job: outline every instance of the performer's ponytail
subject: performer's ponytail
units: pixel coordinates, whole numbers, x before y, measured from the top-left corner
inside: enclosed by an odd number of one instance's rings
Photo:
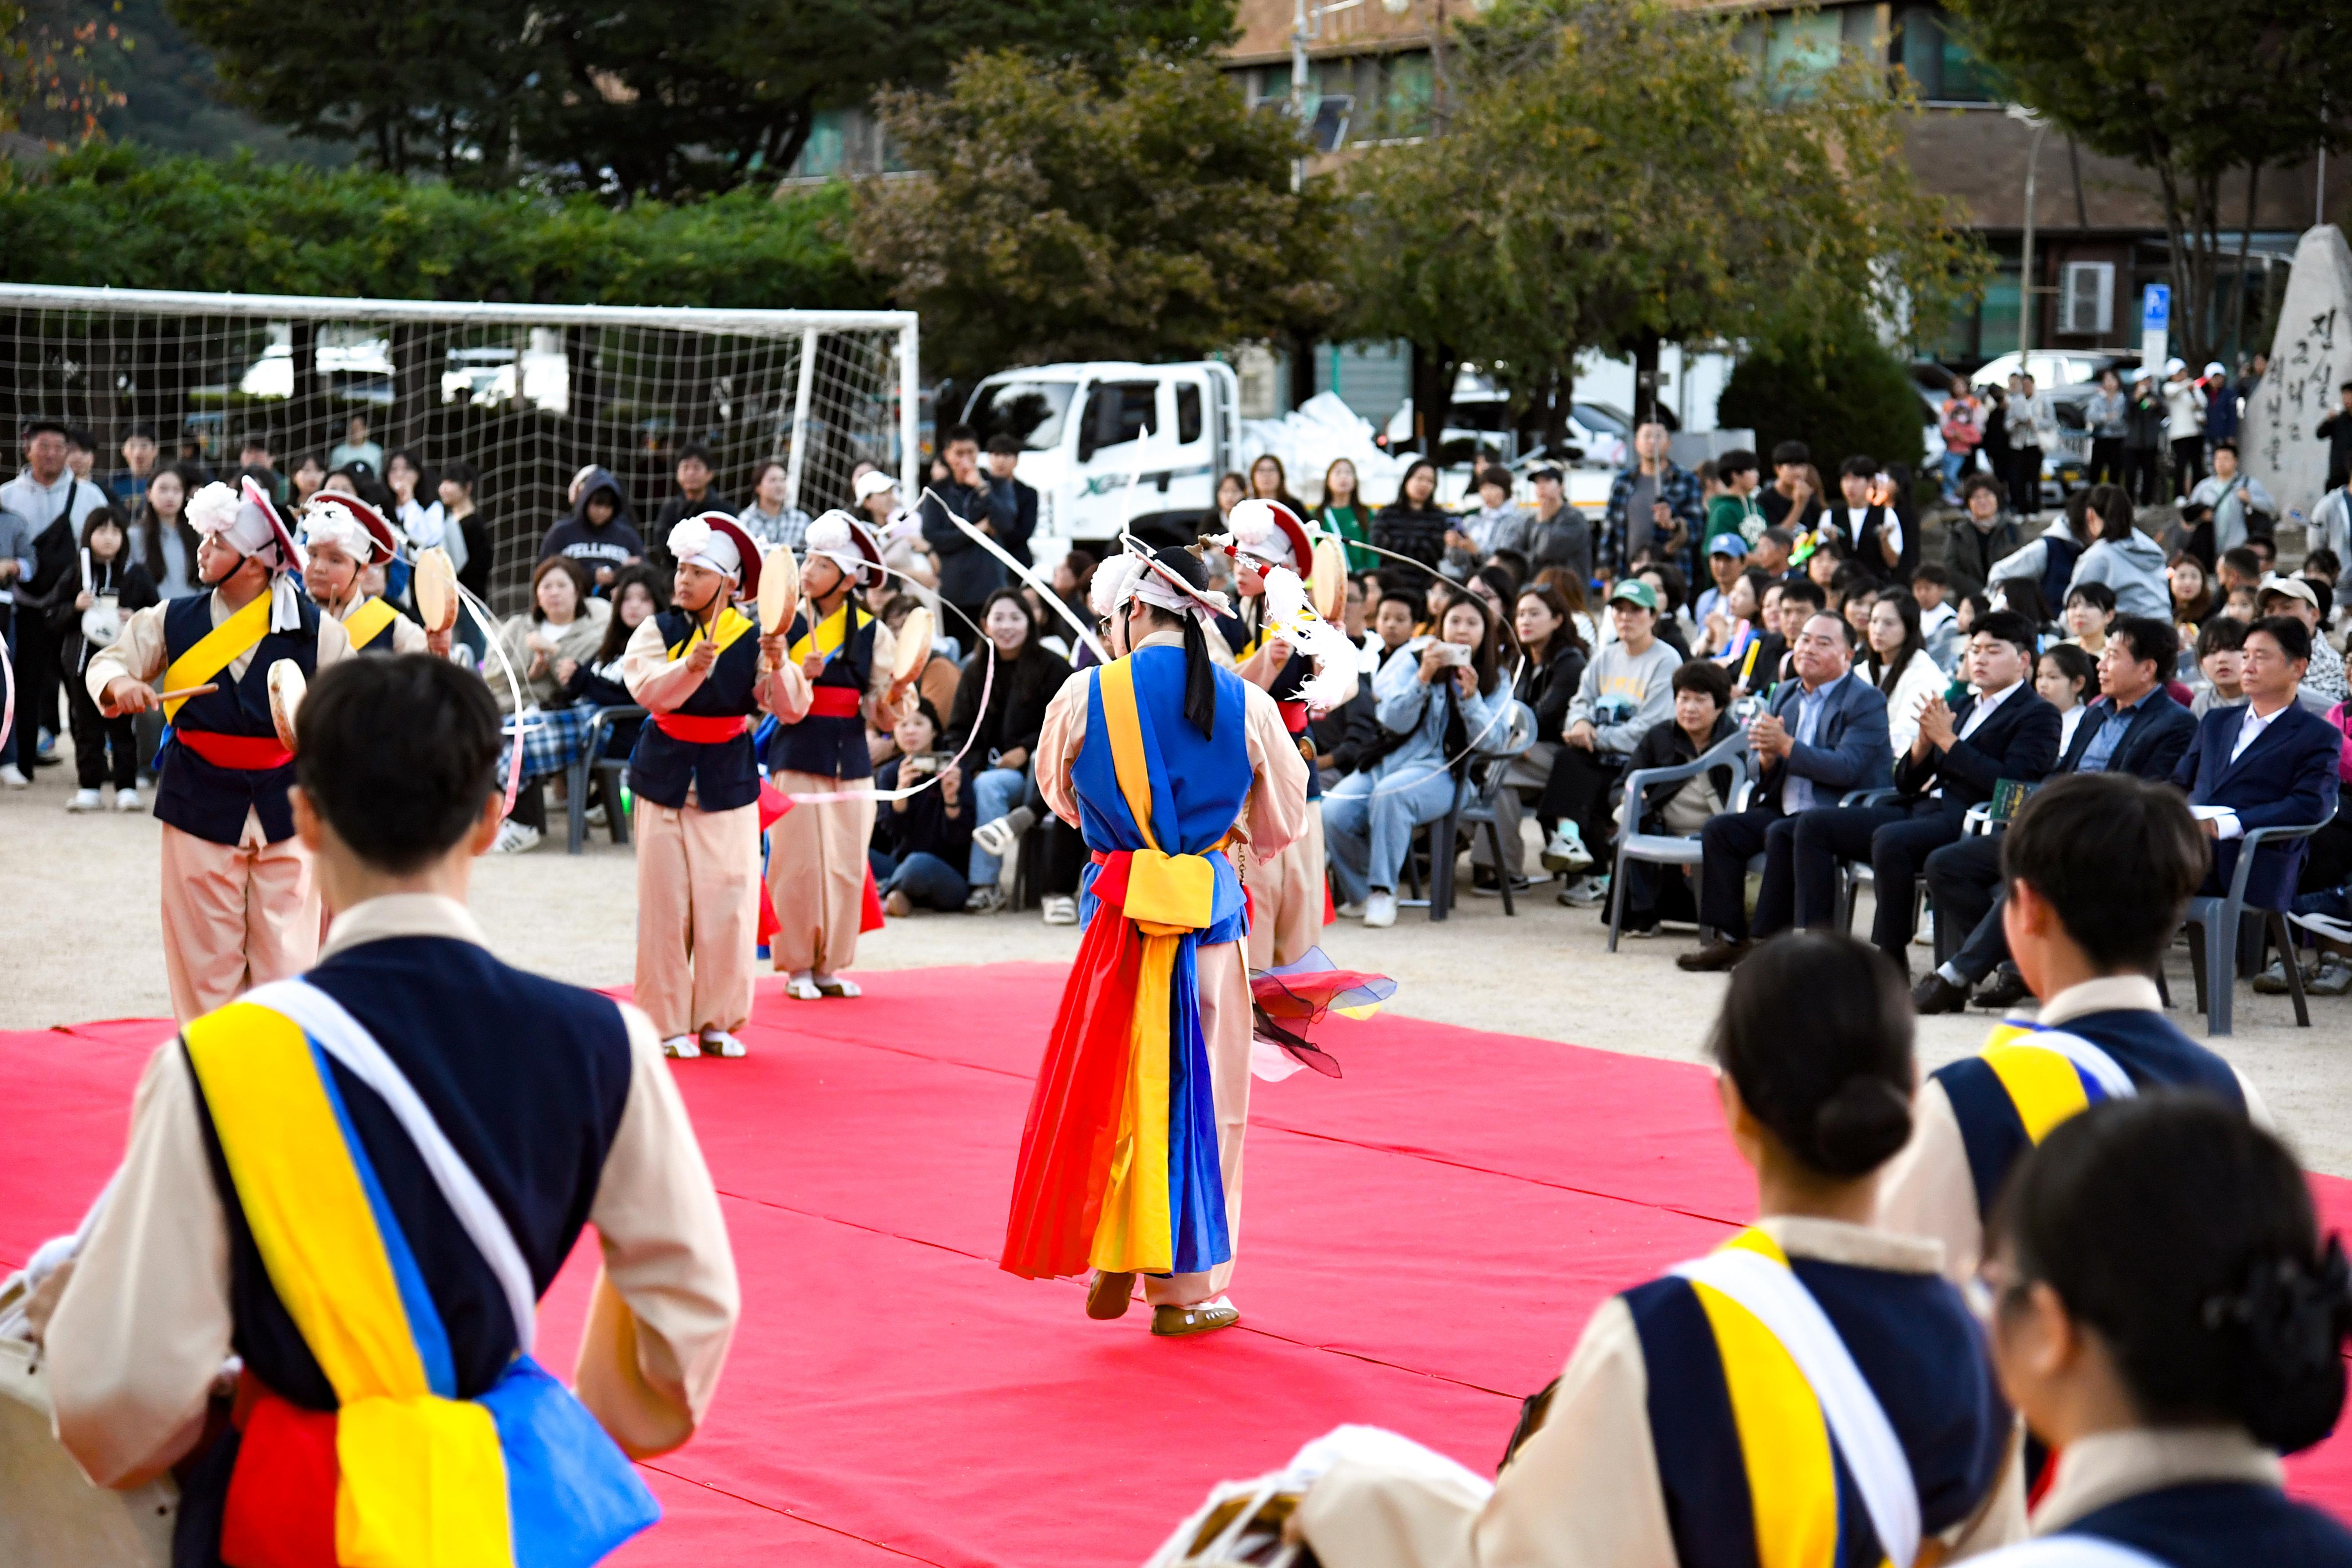
[[[1195,616],[1189,614],[1181,616],[1183,647],[1187,668],[1184,712],[1187,719],[1206,737],[1213,739],[1217,695],[1213,665],[1209,654],[1201,620]]]

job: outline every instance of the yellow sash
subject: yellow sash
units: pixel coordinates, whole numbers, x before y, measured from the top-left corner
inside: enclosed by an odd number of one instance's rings
[[[852,630],[850,625],[851,599],[845,595],[843,602],[811,630],[791,644],[788,650],[790,658],[796,664],[806,658],[812,651],[829,658],[845,647]]]
[[[272,595],[265,590],[207,634],[171,664],[163,675],[162,689],[180,689],[210,682],[238,658],[255,648],[268,633]],[[173,721],[187,699],[168,700],[164,708],[166,721]]]
[[[2004,1088],[2030,1140],[2037,1145],[2054,1126],[2086,1109],[2090,1100],[2074,1062],[2063,1053],[2033,1043],[2034,1031],[2004,1026],[2014,1032],[2001,1040],[2002,1027],[1994,1031],[1998,1043],[1989,1044],[1980,1055]]]
[[[753,630],[753,622],[730,606],[719,612],[715,635],[711,634],[698,616],[686,639],[667,648],[668,658],[674,661],[690,652],[698,641],[713,641],[722,653],[740,637]]]
[[[1132,853],[1126,905],[1127,917],[1137,921],[1147,936],[1173,935],[1206,928],[1213,917],[1214,868],[1203,856],[1162,853],[1152,827],[1152,791],[1130,661],[1124,658],[1103,668],[1099,681],[1115,770],[1122,795],[1148,847]]]
[[[398,612],[380,596],[371,596],[352,612],[343,624],[352,649],[357,651],[366,647],[389,629],[398,616]]]

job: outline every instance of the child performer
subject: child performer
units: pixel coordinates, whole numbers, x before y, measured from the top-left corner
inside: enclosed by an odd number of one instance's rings
[[[1266,627],[1265,571],[1283,566],[1305,578],[1313,565],[1312,551],[1305,526],[1292,511],[1276,502],[1251,499],[1238,503],[1228,517],[1227,547],[1234,560],[1240,614],[1218,622],[1243,679],[1274,695],[1284,725],[1305,761],[1305,832],[1284,850],[1270,854],[1253,843],[1246,847],[1244,877],[1250,893],[1249,958],[1253,971],[1295,963],[1317,944],[1324,921],[1326,853],[1320,808],[1321,788],[1307,733],[1310,711],[1300,693],[1308,679],[1327,674],[1326,660],[1311,658]],[[1348,663],[1327,705],[1337,708],[1356,697],[1357,669]]]
[[[363,583],[370,571],[394,560],[397,542],[387,519],[366,500],[342,491],[321,491],[310,500],[300,521],[307,559],[303,583],[311,598],[343,626],[354,652],[411,653],[430,651],[446,658],[452,636],[448,631],[431,633],[399,612],[386,598],[367,592]]]
[[[241,494],[215,482],[189,501],[184,518],[199,533],[196,577],[211,592],[171,600],[131,616],[116,642],[91,658],[85,679],[104,717],[162,709],[170,721],[153,810],[162,822],[162,920],[163,955],[176,1018],[184,1023],[226,1003],[249,986],[300,973],[315,960],[320,929],[320,904],[310,854],[296,838],[288,792],[295,768],[273,722],[267,680],[273,663],[289,659],[307,679],[350,652],[343,626],[298,593],[288,574],[301,565],[301,552],[266,493],[248,477]],[[210,693],[163,700],[153,680],[166,692],[212,685]]]
[[[731,605],[739,585],[756,595],[761,557],[748,534],[728,514],[709,511],[675,524],[666,542],[677,563],[671,608],[646,618],[632,636],[621,660],[624,683],[649,715],[631,754],[627,777],[635,799],[638,934],[634,1000],[654,1019],[667,1056],[741,1058],[746,1048],[735,1033],[751,1016],[758,916],[758,768],[749,730],[761,703],[760,645],[754,623]]]
[[[808,525],[801,584],[804,605],[785,628],[762,628],[762,658],[772,668],[770,707],[779,722],[767,745],[770,781],[785,795],[825,795],[866,786],[874,773],[866,731],[893,729],[908,707],[913,679],[893,680],[897,643],[891,629],[857,603],[860,584],[881,578],[881,549],[866,525],[835,509]],[[860,989],[839,973],[853,965],[862,921],[876,806],[871,798],[797,803],[771,826],[767,886],[780,926],[769,940],[774,967],[788,975],[784,994],[795,1000],[857,996]]]
[[[1244,826],[1253,844],[1276,855],[1303,829],[1306,766],[1265,692],[1212,663],[1203,624],[1225,610],[1197,554],[1180,548],[1143,555],[1133,548],[1097,570],[1092,605],[1109,624],[1114,663],[1072,675],[1049,703],[1037,751],[1037,784],[1057,815],[1080,827],[1093,858],[1080,897],[1087,927],[1046,1050],[1024,1135],[1002,1268],[1030,1279],[1093,1274],[1087,1311],[1097,1320],[1122,1316],[1141,1272],[1157,1336],[1188,1335],[1231,1327],[1240,1316],[1226,1296],[1237,1237],[1253,1030],[1252,999],[1244,963],[1243,894],[1225,847]]]

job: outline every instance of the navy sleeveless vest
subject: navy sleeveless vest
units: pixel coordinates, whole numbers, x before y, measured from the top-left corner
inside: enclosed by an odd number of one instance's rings
[[[154,812],[158,818],[196,837],[232,847],[240,840],[248,812],[257,813],[267,840],[273,845],[292,837],[294,831],[287,792],[294,778],[293,764],[260,771],[221,768],[182,744],[173,744],[162,753]],[[299,631],[267,633],[257,646],[244,678],[232,684],[226,668],[214,679],[218,690],[185,700],[172,721],[174,730],[274,740],[268,690],[268,671],[278,658],[293,659],[307,679],[316,675],[320,613],[314,603],[302,599]],[[209,592],[167,602],[163,612],[167,668],[213,631]]]
[[[719,812],[756,803],[759,790],[758,761],[749,731],[722,742],[707,743],[681,740],[665,733],[650,717],[642,726],[630,757],[628,777],[631,790],[656,804],[674,809],[685,806],[690,786],[698,809]],[[756,630],[740,636],[721,652],[699,688],[675,711],[689,717],[720,718],[756,715],[759,649]],[[655,617],[666,646],[676,657],[696,628],[696,619],[683,612],[670,609]]]

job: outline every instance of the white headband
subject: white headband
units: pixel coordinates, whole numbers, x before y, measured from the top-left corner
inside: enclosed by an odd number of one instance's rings
[[[699,517],[684,519],[673,527],[667,541],[669,551],[680,563],[698,564],[740,583],[741,562],[740,550],[732,538]]]
[[[1174,579],[1164,566],[1134,545],[1099,564],[1090,587],[1089,605],[1098,616],[1110,619],[1131,599],[1173,613],[1196,616],[1207,625],[1227,610],[1227,601],[1223,594],[1209,590],[1203,597]]]

